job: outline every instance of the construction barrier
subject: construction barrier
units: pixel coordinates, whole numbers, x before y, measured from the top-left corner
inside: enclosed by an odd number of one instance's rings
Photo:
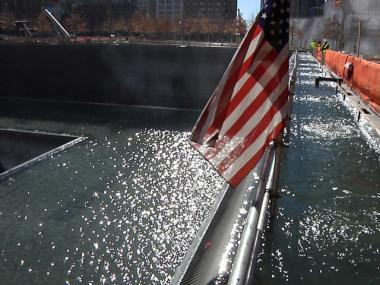
[[[321,63],[322,61],[322,51],[320,47],[319,46],[316,50],[316,54],[315,55],[317,60]]]
[[[355,56],[329,50],[326,50],[325,63],[333,72],[344,80],[376,113],[380,115],[380,64],[366,60],[361,59]],[[322,53],[318,50],[316,57],[320,62]]]

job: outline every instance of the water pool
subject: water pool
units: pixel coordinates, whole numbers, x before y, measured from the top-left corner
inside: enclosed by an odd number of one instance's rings
[[[173,276],[224,183],[213,171],[188,145],[186,140],[199,112],[174,109],[83,104],[51,103],[37,101],[0,99],[0,127],[61,133],[88,137],[88,139],[0,182],[0,284],[123,284],[167,284]],[[314,79],[318,74],[317,65],[305,55],[301,57],[298,73],[290,147],[284,150],[280,181],[282,194],[278,216],[267,233],[260,258],[257,284],[377,284],[380,279],[379,259],[380,247],[380,205],[379,150],[377,141],[369,141],[367,131],[359,127],[330,84],[321,84],[320,90],[314,87]]]
[[[0,284],[133,284],[168,283],[175,272],[224,183],[187,143],[189,132],[199,112],[171,109],[55,103],[47,103],[32,101],[16,101],[2,99],[0,105],[0,127],[61,133],[88,137],[84,141],[44,160],[0,182]]]
[[[261,257],[257,280],[258,284],[380,284],[380,157],[379,152],[380,144],[369,141],[367,130],[358,125],[349,110],[344,106],[340,95],[335,95],[335,85],[323,83],[318,90],[314,85],[314,79],[320,73],[317,64],[305,53],[300,59],[293,111],[291,145],[283,153],[280,182],[283,196],[279,201],[279,213],[266,237],[265,244]]]

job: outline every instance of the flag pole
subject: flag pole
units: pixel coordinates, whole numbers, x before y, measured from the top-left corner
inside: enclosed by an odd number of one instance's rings
[[[248,277],[248,273],[251,271],[250,268],[251,261],[254,257],[253,253],[256,246],[257,237],[261,234],[262,229],[260,229],[264,223],[265,217],[262,217],[263,212],[265,214],[269,201],[269,191],[268,186],[271,180],[273,180],[274,175],[275,155],[275,144],[272,142],[267,149],[268,154],[266,163],[264,164],[269,171],[266,176],[266,178],[260,184],[257,192],[259,199],[252,201],[252,205],[248,214],[236,256],[228,282],[228,285],[238,285],[245,284]]]
[[[271,196],[278,196],[278,181],[280,162],[280,148],[282,144],[273,141],[266,151],[269,152],[265,165],[270,166],[269,172],[266,177],[265,182],[260,184],[257,193],[262,196],[262,198],[252,202],[246,221],[236,256],[232,269],[230,277],[228,281],[228,285],[234,285],[251,284],[251,279],[254,275],[260,243],[261,237],[265,227],[267,210]],[[288,116],[291,117],[291,108],[296,78],[296,72],[298,56],[298,52],[295,52],[290,59],[289,76],[289,111]],[[290,129],[290,123],[288,120],[286,138],[289,143]],[[276,207],[275,203],[271,207],[272,208]],[[261,204],[256,201],[262,201]]]
[[[253,254],[258,246],[259,235],[264,228],[266,211],[268,207],[270,195],[276,184],[279,164],[277,161],[279,144],[272,140],[281,139],[289,118],[289,31],[289,0],[271,0],[265,4],[237,50],[234,57],[194,127],[190,140],[193,147],[203,155],[226,181],[234,188],[239,188],[247,182],[254,168],[260,164],[262,174],[254,187],[248,186],[251,192],[243,208],[244,216],[239,232],[243,232],[240,238],[240,243],[232,244],[231,248],[238,246],[237,250],[225,251],[229,258],[220,262],[218,275],[214,278],[224,280],[230,284],[246,284],[247,275],[252,267]],[[200,253],[199,260],[203,260],[204,253]],[[210,245],[206,244],[204,248],[208,249]]]

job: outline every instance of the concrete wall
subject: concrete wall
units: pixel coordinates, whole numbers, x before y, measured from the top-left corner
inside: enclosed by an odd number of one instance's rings
[[[9,97],[37,98],[42,99],[141,105],[161,106],[183,108],[202,109],[218,83],[235,51],[233,48],[160,46],[152,45],[8,45],[0,45],[0,96]]]

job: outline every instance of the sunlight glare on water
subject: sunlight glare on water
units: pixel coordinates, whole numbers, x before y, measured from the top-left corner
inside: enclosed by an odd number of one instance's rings
[[[319,89],[315,88],[314,79],[320,74],[317,65],[309,56],[303,54],[300,59],[292,119],[292,135],[290,147],[284,150],[281,170],[280,185],[283,198],[279,200],[279,209],[277,218],[273,223],[265,238],[263,250],[259,261],[258,284],[380,284],[380,193],[380,168],[378,148],[364,132],[351,113],[344,105],[340,96],[335,94],[335,86],[331,83],[321,83]]]
[[[120,130],[102,137],[88,139],[77,147],[53,156],[49,163],[39,164],[32,168],[34,176],[23,173],[2,183],[0,193],[8,193],[0,198],[0,231],[4,233],[0,242],[0,284],[14,284],[9,280],[16,280],[16,284],[63,284],[62,280],[69,284],[167,284],[182,260],[199,227],[224,184],[223,180],[217,176],[207,163],[188,145],[188,132],[148,129],[135,132]],[[37,173],[49,171],[48,177],[44,176],[38,181],[34,178]],[[53,181],[61,182],[54,188],[45,188]]]

